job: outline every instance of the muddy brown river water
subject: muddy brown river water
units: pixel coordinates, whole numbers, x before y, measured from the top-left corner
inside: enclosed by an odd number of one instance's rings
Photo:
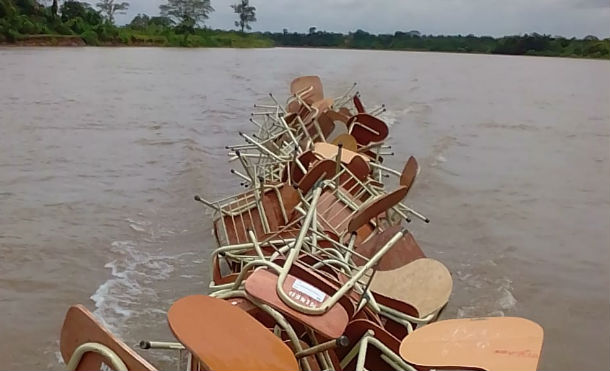
[[[433,221],[428,225],[414,221],[410,228],[427,255],[443,261],[453,273],[454,291],[442,318],[500,315],[523,316],[539,322],[546,332],[540,369],[610,369],[610,344],[610,65],[609,61],[431,53],[298,49],[235,50],[231,49],[79,48],[0,48],[0,369],[59,369],[58,336],[65,311],[72,303],[83,303],[132,346],[142,339],[171,340],[164,313],[177,297],[206,291],[208,253],[214,246],[209,215],[191,198],[197,192],[211,199],[239,190],[239,180],[230,174],[224,145],[239,142],[237,131],[251,129],[247,119],[253,103],[266,101],[268,91],[284,98],[290,80],[300,74],[320,74],[327,95],[337,96],[356,80],[366,105],[386,104],[388,110],[383,117],[391,126],[391,142],[395,155],[386,162],[398,169],[411,154],[418,158],[423,169],[407,201]],[[170,353],[143,354],[166,366]]]

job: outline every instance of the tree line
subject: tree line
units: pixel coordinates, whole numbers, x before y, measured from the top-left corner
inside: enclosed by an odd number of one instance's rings
[[[129,7],[128,1],[100,0],[94,6],[86,1],[68,0],[63,1],[55,0],[0,0],[0,43],[17,43],[32,39],[57,41],[63,38],[82,38],[87,45],[115,45],[119,44],[136,45],[254,47],[273,47],[273,41],[256,34],[246,34],[243,30],[251,30],[250,24],[256,21],[255,7],[250,5],[248,0],[240,0],[231,6],[239,19],[235,23],[240,32],[218,30],[211,30],[205,27],[205,21],[214,10],[209,0],[168,0],[159,7],[160,15],[151,17],[140,13],[126,26],[115,26],[115,14],[125,14]]]
[[[547,35],[535,33],[494,38],[489,36],[461,35],[424,35],[415,30],[407,32],[398,31],[392,34],[373,35],[361,29],[347,34],[318,31],[315,27],[311,27],[308,33],[291,33],[285,28],[282,33],[264,33],[263,35],[272,39],[277,46],[303,47],[323,47],[388,50],[404,50],[446,52],[524,55],[602,58],[610,58],[610,38],[600,40],[596,37],[591,35],[581,39]]]
[[[535,33],[494,38],[489,36],[459,35],[424,35],[415,30],[406,32],[398,31],[392,34],[372,34],[360,29],[346,34],[324,31],[312,26],[307,33],[289,32],[287,28],[280,32],[246,32],[256,20],[256,8],[247,0],[239,0],[231,6],[236,15],[235,25],[238,31],[212,30],[204,24],[214,10],[210,0],[168,0],[159,7],[159,15],[153,16],[138,14],[126,25],[116,27],[115,16],[126,12],[129,7],[129,2],[116,0],[98,0],[94,7],[90,3],[73,0],[47,0],[43,2],[34,0],[0,0],[0,42],[16,42],[37,35],[46,35],[52,39],[60,36],[81,38],[88,45],[115,45],[119,44],[136,45],[180,46],[265,47],[277,46],[296,47],[316,47],[432,51],[447,52],[606,58],[610,58],[610,38],[600,40],[594,36],[588,36],[582,39],[545,35]]]

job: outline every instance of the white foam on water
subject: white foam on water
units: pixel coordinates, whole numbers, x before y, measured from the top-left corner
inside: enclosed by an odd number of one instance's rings
[[[504,310],[508,310],[514,308],[518,302],[511,292],[512,286],[512,281],[507,278],[501,280],[500,285],[497,290],[501,295],[499,299],[497,299],[496,303],[500,308]]]
[[[474,306],[463,306],[463,307],[457,309],[457,318],[472,318],[477,316],[477,308]]]
[[[114,241],[111,245],[111,251],[119,256],[103,266],[111,270],[111,278],[102,284],[91,297],[96,307],[94,313],[108,329],[120,335],[120,330],[128,319],[135,313],[130,309],[132,305],[137,305],[145,296],[147,301],[158,299],[155,290],[150,287],[152,281],[167,279],[175,267],[167,262],[177,257],[153,255],[145,251],[135,241]]]
[[[439,140],[434,144],[431,156],[432,160],[428,166],[433,167],[437,167],[441,164],[447,162],[446,151],[456,142],[456,138],[451,136],[445,136]]]
[[[129,227],[133,230],[137,232],[143,232],[141,233],[147,232],[152,223],[148,221],[140,221],[129,218],[125,220],[129,223]]]
[[[514,308],[518,302],[512,292],[512,280],[506,277],[491,279],[487,276],[480,275],[470,269],[456,270],[455,277],[464,284],[465,284],[468,290],[475,294],[479,292],[486,296],[475,297],[467,304],[457,309],[457,317],[461,318],[505,316],[505,312]],[[492,260],[487,260],[483,262],[483,266],[496,266],[497,264]]]
[[[61,366],[65,365],[65,363],[63,359],[63,357],[60,351],[55,351],[54,353],[58,364]],[[52,365],[54,366],[50,368],[52,369],[55,365]]]
[[[386,111],[380,114],[378,117],[387,124],[390,128],[395,124],[398,122],[398,116],[397,112],[390,110],[386,109]]]

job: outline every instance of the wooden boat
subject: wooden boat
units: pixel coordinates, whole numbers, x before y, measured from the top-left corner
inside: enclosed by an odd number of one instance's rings
[[[171,342],[142,341],[143,349],[175,349],[179,360],[187,356],[181,370],[359,370],[374,369],[421,370],[436,368],[503,370],[536,370],[542,344],[542,329],[533,322],[518,318],[493,318],[434,321],[450,298],[453,287],[450,271],[440,262],[426,257],[411,231],[411,217],[429,223],[429,219],[404,203],[420,170],[415,157],[408,158],[401,172],[383,165],[384,158],[392,154],[385,143],[390,131],[380,115],[386,107],[367,109],[353,87],[338,98],[325,97],[320,77],[306,76],[293,80],[286,104],[279,104],[271,94],[272,104],[257,105],[251,120],[257,131],[253,134],[239,133],[246,143],[228,146],[230,161],[238,161],[242,168],[231,171],[248,190],[212,202],[198,195],[194,198],[214,211],[213,225],[217,246],[211,254],[209,295],[194,295],[179,299],[168,309],[168,324],[176,339]],[[69,308],[61,333],[61,353],[70,370],[154,370],[154,366],[108,331],[82,305]]]

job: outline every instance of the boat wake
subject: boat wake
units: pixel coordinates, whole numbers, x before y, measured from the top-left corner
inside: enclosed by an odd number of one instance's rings
[[[156,256],[143,251],[136,242],[129,240],[125,241],[114,241],[111,245],[111,251],[120,256],[109,262],[103,267],[110,269],[112,277],[101,285],[91,297],[96,307],[94,313],[111,330],[121,334],[121,329],[125,323],[133,314],[130,306],[137,305],[145,296],[149,302],[157,299],[156,291],[150,287],[152,281],[168,279],[174,269],[173,265],[169,264],[167,256]]]

